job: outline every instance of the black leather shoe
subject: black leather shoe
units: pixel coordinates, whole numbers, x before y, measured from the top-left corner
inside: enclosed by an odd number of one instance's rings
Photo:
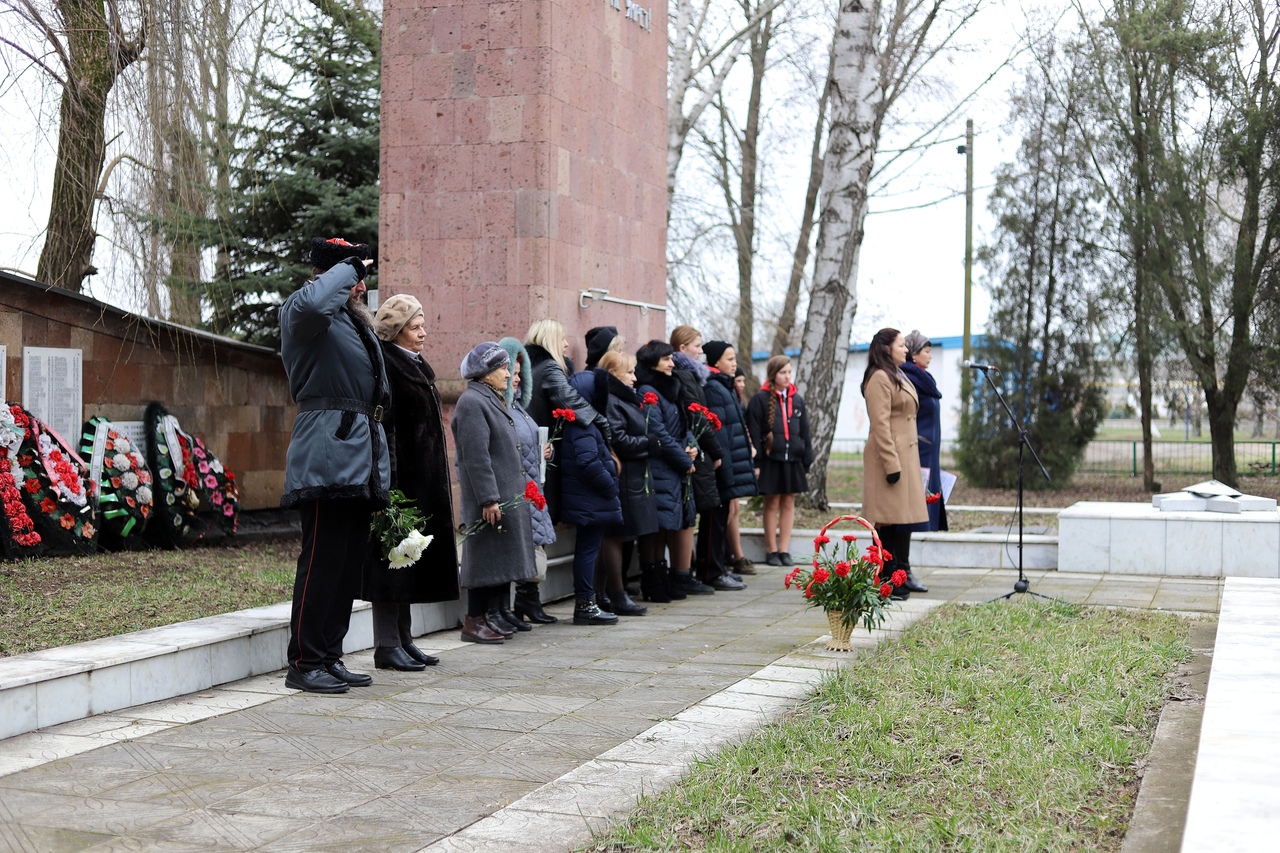
[[[928,587],[919,582],[914,576],[910,568],[906,569],[907,576],[907,580],[904,586],[911,592],[924,593],[928,593]]]
[[[327,664],[325,668],[332,677],[350,686],[361,687],[372,685],[372,677],[364,673],[353,673],[346,668],[340,659],[332,664]]]
[[[374,659],[375,667],[379,669],[392,669],[402,671],[421,671],[427,668],[425,664],[414,659],[402,647],[377,647],[374,652]]]
[[[768,552],[765,560],[765,564],[771,566],[782,566],[783,564],[780,552]]]
[[[501,616],[500,612],[496,609],[491,609],[486,612],[485,618],[485,622],[490,629],[502,635],[504,639],[511,639],[517,632],[514,626],[510,626]]]
[[[792,556],[789,552],[778,552],[781,567],[782,566],[790,567],[796,564]]]
[[[688,571],[678,571],[672,573],[673,586],[686,595],[714,595],[715,589],[699,581]]]
[[[348,692],[349,687],[346,683],[336,678],[325,669],[321,668],[307,671],[299,671],[290,667],[286,675],[285,684],[289,688],[308,692],[326,694],[336,694]]]
[[[420,650],[412,643],[407,643],[402,645],[402,647],[409,657],[421,663],[425,666],[436,666],[439,662],[439,658],[425,653]]]
[[[504,607],[499,609],[502,619],[519,632],[526,632],[532,630],[532,625],[527,622],[522,620],[511,610]]]

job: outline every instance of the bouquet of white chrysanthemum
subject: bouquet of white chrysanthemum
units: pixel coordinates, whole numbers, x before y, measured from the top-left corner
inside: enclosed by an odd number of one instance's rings
[[[423,534],[422,529],[427,519],[417,507],[416,502],[397,489],[390,492],[391,506],[373,514],[369,538],[379,540],[383,557],[388,560],[390,568],[397,569],[408,567],[418,562],[435,536]]]

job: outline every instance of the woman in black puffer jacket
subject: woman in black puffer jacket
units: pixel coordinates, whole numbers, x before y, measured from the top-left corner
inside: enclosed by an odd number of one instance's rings
[[[698,434],[695,464],[692,486],[695,508],[705,520],[707,515],[721,506],[715,473],[722,463],[722,449],[713,429],[705,421],[704,416],[693,413],[691,406],[706,407],[705,386],[710,369],[702,362],[702,338],[699,331],[690,326],[680,325],[673,330],[670,341],[673,350],[673,376],[678,382],[680,390],[679,405],[691,429]],[[724,565],[698,566],[698,571],[691,574],[689,585],[681,591],[693,594],[711,594],[716,589],[743,589],[744,585],[724,575]],[[700,581],[698,577],[718,579],[714,587]],[[693,549],[693,530],[688,531],[688,548]],[[695,551],[695,565],[700,561],[703,548]]]
[[[680,390],[678,382],[673,376],[672,347],[664,341],[652,340],[637,351],[637,389],[644,404],[648,433],[656,438],[656,449],[651,449],[649,471],[658,516],[659,530],[639,539],[642,571],[641,590],[647,600],[661,602],[686,598],[684,589],[689,586],[692,555],[692,537],[682,532],[693,528],[695,516],[691,490],[686,488],[686,478],[693,474],[693,460],[696,454],[685,411],[679,406]],[[669,548],[671,564],[670,570],[664,555]]]
[[[649,434],[641,398],[634,389],[636,359],[631,354],[609,351],[599,360],[599,367],[608,372],[608,399],[605,412],[613,434],[612,448],[621,463],[619,487],[624,523],[607,531],[598,564],[596,588],[607,590],[606,601],[599,601],[601,608],[621,615],[636,616],[645,614],[646,608],[632,601],[624,588],[624,543],[655,533],[659,528],[655,493],[650,480],[650,452],[661,449],[657,437]]]
[[[560,444],[561,492],[561,514],[563,522],[577,525],[573,565],[575,596],[574,624],[604,625],[617,623],[617,615],[600,609],[595,599],[594,583],[597,561],[606,530],[621,524],[623,519],[618,493],[618,473],[612,453],[601,431],[594,423],[574,419],[565,425]],[[570,384],[598,411],[603,411],[608,399],[606,371],[592,370],[574,374],[569,379]]]
[[[710,341],[703,347],[711,371],[705,388],[709,408],[721,420],[722,428],[715,433],[723,449],[723,461],[716,474],[722,506],[716,510],[703,514],[703,523],[699,530],[698,557],[704,566],[719,566],[724,573],[738,571],[755,573],[750,561],[737,557],[728,540],[727,529],[736,517],[739,499],[757,494],[757,482],[753,467],[753,450],[746,427],[745,416],[734,386],[737,368],[736,353],[732,345],[723,341]],[[719,588],[716,577],[707,576],[706,582]]]

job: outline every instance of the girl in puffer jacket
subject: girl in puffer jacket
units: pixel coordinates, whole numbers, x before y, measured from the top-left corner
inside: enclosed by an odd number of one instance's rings
[[[497,343],[511,356],[512,369],[505,396],[516,430],[521,458],[526,477],[542,491],[541,460],[550,457],[552,450],[550,443],[544,445],[539,441],[538,426],[526,410],[532,394],[532,371],[528,354],[519,340],[513,337],[505,337]],[[529,623],[550,624],[557,622],[557,618],[546,613],[541,605],[539,583],[545,579],[547,563],[546,546],[555,542],[554,526],[547,506],[540,508],[531,505],[535,551],[535,561],[539,575],[530,581],[517,583],[513,613]]]
[[[597,560],[607,528],[623,524],[618,484],[618,469],[603,433],[598,426],[583,419],[573,419],[564,424],[558,455],[561,479],[561,521],[577,525],[574,556],[575,624],[612,625],[618,622],[616,614],[601,610],[596,602],[593,585]],[[569,378],[569,384],[598,412],[605,412],[608,398],[607,371],[596,369],[575,374]]]

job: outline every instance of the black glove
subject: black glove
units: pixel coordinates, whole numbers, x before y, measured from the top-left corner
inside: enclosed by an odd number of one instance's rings
[[[350,265],[356,272],[357,278],[357,282],[364,280],[367,274],[368,268],[361,259],[355,256],[351,256],[340,262]]]
[[[901,476],[901,472],[895,472],[893,473],[887,474],[885,478],[887,483],[891,485],[895,484],[899,481]]]
[[[655,434],[647,434],[648,448],[649,455],[657,455],[661,450],[661,441]]]

